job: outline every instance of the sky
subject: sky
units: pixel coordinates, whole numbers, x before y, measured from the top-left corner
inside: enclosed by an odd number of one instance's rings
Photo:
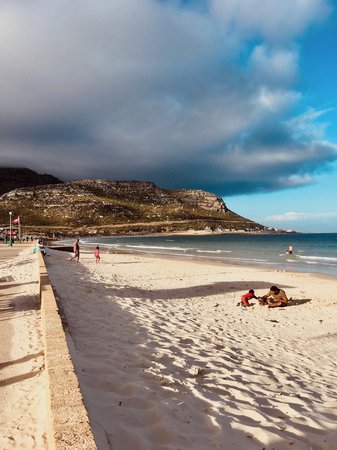
[[[0,166],[28,167],[41,173],[50,173],[65,181],[86,178],[144,180],[152,181],[160,187],[174,189],[188,188],[208,190],[222,197],[231,210],[265,225],[307,232],[337,232],[336,176],[337,168],[337,3],[331,0],[120,0],[57,0],[2,0],[0,4]]]

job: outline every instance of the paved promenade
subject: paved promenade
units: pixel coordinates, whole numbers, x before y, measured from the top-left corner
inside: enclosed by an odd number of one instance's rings
[[[78,383],[70,356],[65,334],[42,254],[33,254],[33,243],[17,244],[11,248],[0,242],[0,331],[1,335],[0,358],[0,449],[9,450],[19,449],[62,450],[94,450],[96,447]]]
[[[13,300],[20,288],[17,283],[10,274],[0,278],[0,332],[2,343],[0,347],[0,366],[1,372],[4,370],[3,365],[3,361],[7,361],[10,353],[11,339],[13,332],[13,325],[11,322],[15,316],[15,306]],[[0,265],[7,260],[12,259],[17,256],[24,249],[28,247],[32,247],[32,244],[19,244],[12,247],[0,244]],[[0,390],[0,403],[1,401],[1,396],[2,392]]]
[[[15,283],[7,277],[0,279],[0,334],[2,343],[0,347],[0,386],[10,375],[10,365],[6,365],[10,358],[10,354],[11,340],[13,336],[13,327],[11,324],[11,318],[13,318],[14,312],[14,306],[11,300],[15,295]],[[4,246],[0,248],[0,265],[3,260],[9,259],[17,255],[20,251],[19,247],[14,247],[10,248]],[[5,389],[0,389],[0,404],[1,408],[6,403],[9,392]]]
[[[47,386],[44,371],[44,349],[41,328],[41,320],[39,294],[39,275],[36,257],[30,249],[34,248],[32,243],[22,244],[14,244],[12,248],[0,242],[0,332],[1,336],[0,357],[0,448],[8,450],[20,448],[32,448],[47,449],[47,424],[41,412],[45,407],[47,400]]]

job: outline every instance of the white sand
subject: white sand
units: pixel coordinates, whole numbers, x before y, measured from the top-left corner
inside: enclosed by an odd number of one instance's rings
[[[305,274],[265,271],[250,268],[236,267],[127,254],[109,255],[103,253],[100,265],[96,265],[93,254],[81,255],[80,263],[67,261],[69,254],[50,250],[46,258],[49,273],[65,312],[72,338],[70,342],[72,355],[99,450],[141,450],[282,449],[337,449],[336,334],[336,317],[337,307],[336,280]],[[273,283],[284,288],[289,296],[305,302],[280,309],[271,309],[257,305],[249,310],[236,306],[242,294],[252,287],[259,294],[265,294]]]
[[[44,369],[43,342],[41,332],[40,314],[38,294],[39,290],[38,277],[38,266],[36,256],[32,252],[32,248],[26,248],[20,255],[14,256],[17,251],[13,249],[13,258],[1,260],[0,265],[0,330],[1,334],[0,365],[0,448],[4,450],[17,449],[46,449],[46,400],[47,390]],[[0,256],[9,251],[1,247]]]

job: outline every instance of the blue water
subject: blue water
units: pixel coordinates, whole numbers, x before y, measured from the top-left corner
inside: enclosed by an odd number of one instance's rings
[[[289,234],[279,235],[275,234],[259,235],[245,235],[241,234],[190,236],[157,236],[103,237],[81,238],[80,243],[91,246],[98,245],[109,248],[137,252],[178,256],[196,259],[207,258],[230,264],[248,265],[293,271],[315,272],[328,275],[337,276],[337,233],[332,234]],[[294,255],[288,255],[286,251],[290,243],[294,248]]]

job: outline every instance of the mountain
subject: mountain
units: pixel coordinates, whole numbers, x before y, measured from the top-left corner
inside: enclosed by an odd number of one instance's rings
[[[60,180],[53,176],[48,174],[40,174],[27,168],[0,167],[0,195],[1,195],[14,189],[22,187],[34,186],[50,184],[62,183]]]
[[[12,211],[14,216],[20,215],[22,226],[31,233],[54,234],[58,236],[100,234],[160,232],[185,231],[190,229],[201,230],[206,228],[226,230],[262,230],[264,227],[240,216],[229,210],[221,198],[211,193],[200,190],[173,190],[161,189],[151,182],[99,180],[78,180],[64,183],[19,188],[3,194],[0,198],[2,208],[0,212],[0,220],[4,225],[8,219],[8,211]]]

